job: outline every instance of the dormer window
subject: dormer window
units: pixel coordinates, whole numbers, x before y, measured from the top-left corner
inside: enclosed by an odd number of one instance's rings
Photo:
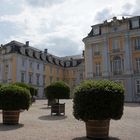
[[[77,61],[74,61],[72,62],[74,67],[75,66],[77,65]]]
[[[131,27],[132,29],[139,28],[140,27],[139,24],[139,19],[132,19],[131,22]]]
[[[68,60],[66,63],[66,67],[69,67],[70,66],[70,62]]]
[[[95,35],[99,35],[100,34],[100,30],[99,26],[95,26],[94,28],[93,26],[93,37]]]

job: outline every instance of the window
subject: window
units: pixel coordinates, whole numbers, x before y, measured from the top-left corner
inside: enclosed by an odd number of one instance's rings
[[[136,93],[139,94],[140,94],[140,79],[138,80],[136,80]]]
[[[96,76],[100,76],[101,75],[100,70],[100,63],[96,63]]]
[[[52,66],[50,64],[50,74],[52,74]]]
[[[56,73],[58,77],[59,75],[59,68],[56,68]]]
[[[73,71],[73,76],[77,75],[76,74],[76,71],[74,69]]]
[[[139,28],[139,19],[136,19],[131,21],[132,26],[132,30],[134,28]]]
[[[69,67],[70,65],[70,61],[67,61],[66,63],[66,67]]]
[[[37,68],[39,71],[39,66],[41,65],[37,64]]]
[[[96,49],[94,51],[94,55],[100,55],[100,50],[98,45],[96,45],[94,49]]]
[[[32,79],[33,75],[32,73],[29,73],[29,83],[32,83]]]
[[[45,86],[46,82],[45,81],[46,77],[47,76],[43,75],[43,86]]]
[[[100,34],[100,30],[99,26],[95,26],[93,29],[93,35],[99,35]]]
[[[80,73],[80,80],[84,79],[83,78],[83,73]]]
[[[45,65],[43,65],[43,69],[45,72]]]
[[[21,74],[21,82],[23,82],[24,84],[25,80],[25,73],[23,71]]]
[[[23,68],[25,65],[25,61],[26,60],[22,59],[22,64]]]
[[[119,40],[117,39],[113,39],[112,47],[112,51],[115,52],[119,52],[120,44]]]
[[[5,66],[5,71],[8,72],[9,65],[7,63]]]
[[[113,73],[116,74],[120,74],[122,70],[121,63],[121,58],[119,56],[115,56],[117,57],[114,57],[113,62]]]
[[[30,62],[30,68],[32,68],[32,62]]]
[[[39,85],[39,81],[40,75],[38,74],[36,74],[36,84]]]
[[[5,82],[7,83],[8,79],[8,72],[5,72],[5,76],[4,81]]]
[[[140,50],[140,36],[139,38],[135,38],[134,41],[134,46],[135,50]]]
[[[140,58],[136,58],[136,71],[139,72],[140,72]]]
[[[50,76],[50,83],[52,83],[52,76]]]

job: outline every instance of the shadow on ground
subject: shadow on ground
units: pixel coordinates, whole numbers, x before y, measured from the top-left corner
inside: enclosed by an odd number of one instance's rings
[[[108,138],[104,139],[106,138],[98,138],[92,139],[93,140],[121,140],[121,139],[114,137],[110,137]],[[91,139],[90,139],[86,137],[78,137],[71,140],[91,140]]]
[[[66,119],[68,117],[66,116],[55,116],[47,115],[43,115],[45,116],[40,116],[39,119],[42,120],[59,120]]]
[[[125,103],[124,106],[127,107],[140,107],[140,103]]]
[[[23,127],[24,125],[24,124],[10,125],[6,125],[2,123],[0,123],[0,131],[8,131],[18,129]]]

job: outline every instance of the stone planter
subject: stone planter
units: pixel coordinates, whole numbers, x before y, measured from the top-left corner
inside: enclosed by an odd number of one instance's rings
[[[97,138],[108,138],[109,134],[109,128],[110,120],[90,120],[86,122],[86,130],[87,138],[94,138],[92,139]]]
[[[51,107],[51,115],[54,115],[52,114],[57,115],[59,116],[60,115],[65,115],[65,103],[61,104],[63,103],[59,104],[61,103],[56,103],[58,104],[53,104]]]
[[[4,110],[2,111],[3,115],[3,124],[5,124],[14,125],[19,123],[19,118],[20,110]]]

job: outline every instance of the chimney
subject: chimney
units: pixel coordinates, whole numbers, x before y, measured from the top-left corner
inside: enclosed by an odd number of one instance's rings
[[[113,21],[116,21],[117,19],[118,18],[114,16],[113,19]]]
[[[46,53],[48,53],[48,49],[44,49],[44,53],[48,54]]]
[[[29,41],[26,41],[26,47],[29,47]]]

